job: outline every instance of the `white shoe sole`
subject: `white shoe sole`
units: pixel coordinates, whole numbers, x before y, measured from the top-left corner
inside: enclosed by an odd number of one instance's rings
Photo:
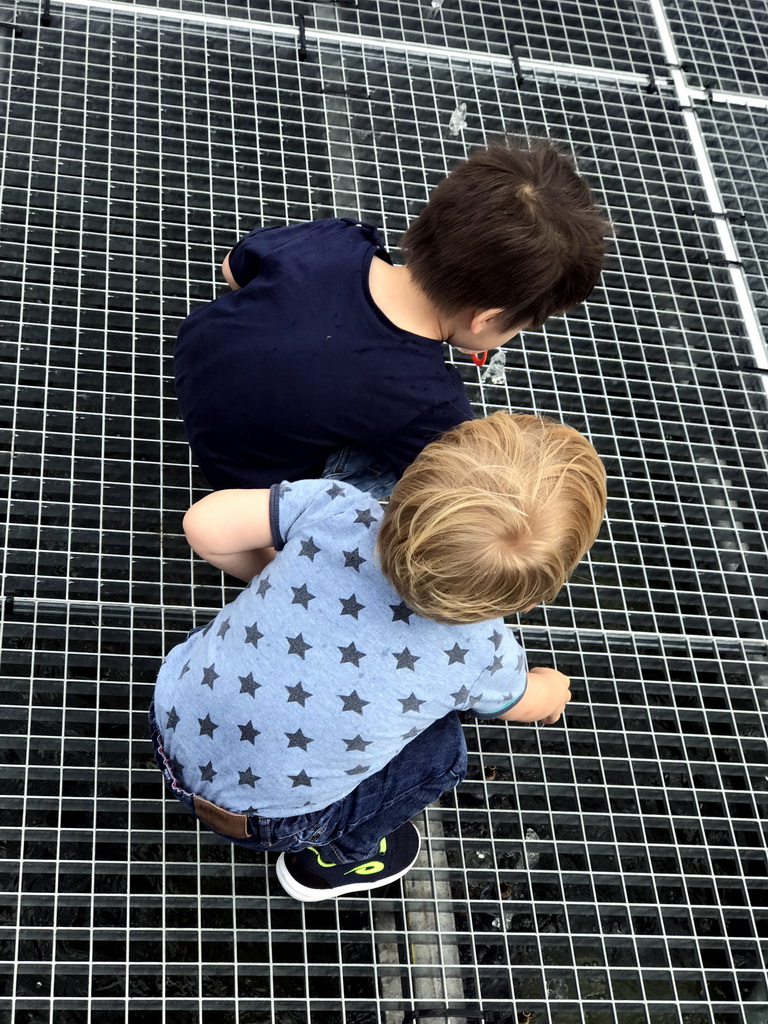
[[[417,860],[421,847],[421,835],[417,838],[419,844],[413,860],[408,866],[397,873],[375,881],[364,882],[360,880],[332,890],[309,888],[302,885],[292,876],[285,865],[285,853],[281,854],[276,865],[277,878],[286,893],[293,898],[302,902],[318,902],[323,900],[334,899],[356,892],[368,891],[385,886],[400,879],[411,870]]]

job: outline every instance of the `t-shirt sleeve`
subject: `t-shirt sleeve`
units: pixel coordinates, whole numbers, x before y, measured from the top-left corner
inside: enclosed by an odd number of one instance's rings
[[[410,465],[426,445],[437,439],[440,435],[467,420],[474,419],[475,415],[465,394],[461,391],[453,401],[448,401],[437,404],[419,415],[398,430],[384,437],[378,445],[378,450],[394,468],[399,475]]]
[[[295,533],[301,531],[312,522],[332,516],[344,508],[344,503],[337,500],[353,489],[328,479],[310,479],[272,485],[270,491],[269,510],[271,531],[275,550],[281,551]],[[370,516],[372,522],[379,518],[378,504],[359,493],[360,502],[373,507]]]
[[[255,228],[242,238],[229,253],[229,268],[238,286],[243,287],[258,276],[265,247],[265,234],[271,231],[279,230],[279,226]]]
[[[481,719],[497,717],[510,709],[521,700],[525,692],[527,683],[527,662],[524,650],[513,637],[510,630],[505,627],[502,633],[496,631],[494,635],[499,637],[495,653],[488,666],[484,668],[471,690],[468,709],[472,714]]]

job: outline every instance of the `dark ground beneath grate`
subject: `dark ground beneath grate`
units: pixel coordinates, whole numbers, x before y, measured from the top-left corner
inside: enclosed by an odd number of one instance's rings
[[[85,1021],[395,1024],[414,1005],[464,1004],[502,1012],[531,1010],[536,1024],[761,1024],[768,1012],[766,814],[766,403],[683,116],[667,92],[541,68],[518,89],[510,68],[494,62],[512,37],[522,55],[616,71],[664,72],[649,4],[596,5],[580,19],[577,5],[527,4],[521,17],[489,3],[305,5],[308,26],[363,35],[362,42],[325,37],[300,64],[292,38],[236,24],[246,14],[288,29],[293,9],[206,2],[183,10],[232,17],[230,28],[55,4],[53,26],[36,31],[37,6],[18,5],[24,36],[8,38],[10,78],[2,185],[2,246],[12,272],[0,302],[0,441],[3,475],[4,602],[2,623],[3,763],[0,1005],[9,1022],[75,1024]],[[180,535],[181,515],[205,484],[190,463],[171,387],[172,342],[182,316],[221,289],[217,264],[241,232],[256,224],[351,213],[382,225],[391,247],[448,165],[503,129],[551,134],[572,146],[615,220],[616,239],[602,285],[576,313],[524,338],[482,371],[454,357],[478,411],[536,408],[586,430],[607,461],[611,493],[608,521],[593,552],[557,601],[525,617],[520,628],[529,653],[572,674],[575,696],[566,725],[545,729],[466,722],[471,778],[424,817],[429,855],[406,885],[330,906],[298,907],[277,886],[270,858],[248,856],[203,833],[161,786],[145,734],[146,711],[162,654],[234,594],[211,568],[192,559]],[[764,112],[713,105],[700,116],[725,204],[748,214],[733,226],[757,308],[764,314],[766,285],[759,258],[766,229]],[[695,57],[731,74],[712,30],[706,49],[695,40],[713,5],[701,1],[682,12]],[[478,50],[473,60],[380,45],[378,38]],[[666,7],[680,46],[677,7]]]

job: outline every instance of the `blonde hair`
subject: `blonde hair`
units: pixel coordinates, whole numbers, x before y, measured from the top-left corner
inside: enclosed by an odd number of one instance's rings
[[[477,622],[514,613],[554,597],[596,538],[606,507],[605,469],[594,447],[575,429],[547,418],[498,412],[487,418],[464,422],[426,447],[396,485],[378,535],[377,548],[383,574],[415,612],[434,621],[457,624]]]

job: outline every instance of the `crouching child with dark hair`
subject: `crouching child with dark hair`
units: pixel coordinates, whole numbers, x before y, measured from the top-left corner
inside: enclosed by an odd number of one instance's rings
[[[191,312],[180,329],[174,355],[176,392],[194,458],[213,488],[264,488],[279,482],[326,476],[349,482],[379,497],[390,493],[394,482],[428,442],[474,415],[458,370],[445,363],[443,341],[472,354],[504,345],[521,330],[534,329],[586,299],[599,278],[610,224],[572,158],[550,141],[507,138],[473,152],[439,183],[401,241],[406,264],[394,264],[375,227],[354,220],[332,218],[291,225],[260,226],[246,234],[224,259],[223,272],[232,290]]]
[[[410,819],[465,777],[466,749],[457,710],[468,710],[480,718],[555,723],[570,700],[569,678],[549,667],[527,668],[525,654],[501,618],[553,598],[595,539],[605,508],[605,472],[595,449],[574,429],[544,418],[497,413],[486,419],[465,422],[426,447],[399,482],[383,515],[378,502],[347,484],[316,479],[276,485],[268,490],[225,490],[208,495],[189,509],[184,527],[191,546],[208,561],[249,583],[209,624],[170,652],[159,673],[150,720],[157,762],[174,794],[211,830],[249,849],[281,851],[276,873],[285,890],[298,900],[314,901],[384,885],[404,875],[418,858],[420,836]]]

